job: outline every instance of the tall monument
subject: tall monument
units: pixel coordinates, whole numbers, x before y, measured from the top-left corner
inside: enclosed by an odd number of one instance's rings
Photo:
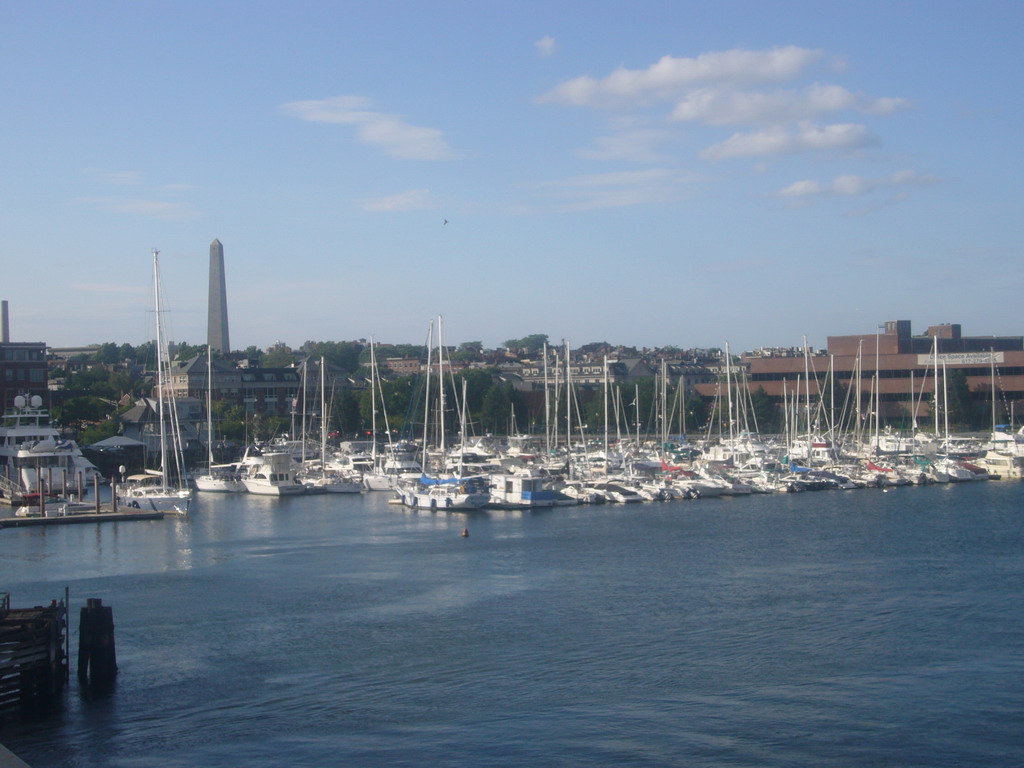
[[[219,240],[215,239],[210,246],[209,299],[208,320],[208,343],[211,349],[224,353],[231,352],[228,331],[228,318],[223,247]]]

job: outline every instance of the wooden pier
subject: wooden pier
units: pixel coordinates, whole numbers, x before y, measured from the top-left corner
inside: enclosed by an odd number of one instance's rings
[[[116,522],[163,519],[166,513],[159,511],[141,511],[132,509],[125,512],[111,510],[109,505],[102,505],[99,512],[76,512],[62,515],[58,514],[42,516],[20,517],[0,517],[0,528],[11,527],[21,527],[109,522]]]
[[[49,606],[38,606],[27,609],[12,609],[7,593],[0,595],[0,718],[12,713],[35,714],[48,710],[62,690],[68,676],[67,631],[67,609],[65,600],[53,600]]]

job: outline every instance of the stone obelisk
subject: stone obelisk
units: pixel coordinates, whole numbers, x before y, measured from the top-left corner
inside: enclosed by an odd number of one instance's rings
[[[208,343],[213,350],[225,353],[230,352],[228,329],[228,318],[224,262],[223,247],[219,240],[215,239],[210,246],[209,299],[208,320]]]

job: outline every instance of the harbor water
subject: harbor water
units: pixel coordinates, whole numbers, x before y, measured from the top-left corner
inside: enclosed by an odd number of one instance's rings
[[[1024,759],[1024,483],[980,482],[968,484],[562,508],[531,512],[418,513],[386,503],[388,494],[283,498],[199,495],[190,518],[0,530],[0,586],[17,606],[39,604],[71,591],[72,676],[58,711],[42,720],[0,724],[0,742],[35,768],[71,766],[142,768],[352,766],[1019,766]],[[119,675],[113,692],[89,697],[74,678],[78,606],[95,597],[113,608]]]

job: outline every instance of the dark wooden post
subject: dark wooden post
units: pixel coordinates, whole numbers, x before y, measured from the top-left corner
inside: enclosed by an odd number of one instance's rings
[[[97,472],[94,476],[95,509],[96,514],[99,514],[101,510],[100,505],[100,498],[99,475]]]
[[[116,654],[114,638],[114,626],[111,607],[102,606],[102,599],[90,598],[80,612],[78,676],[83,683],[102,686],[112,683],[117,673]]]

